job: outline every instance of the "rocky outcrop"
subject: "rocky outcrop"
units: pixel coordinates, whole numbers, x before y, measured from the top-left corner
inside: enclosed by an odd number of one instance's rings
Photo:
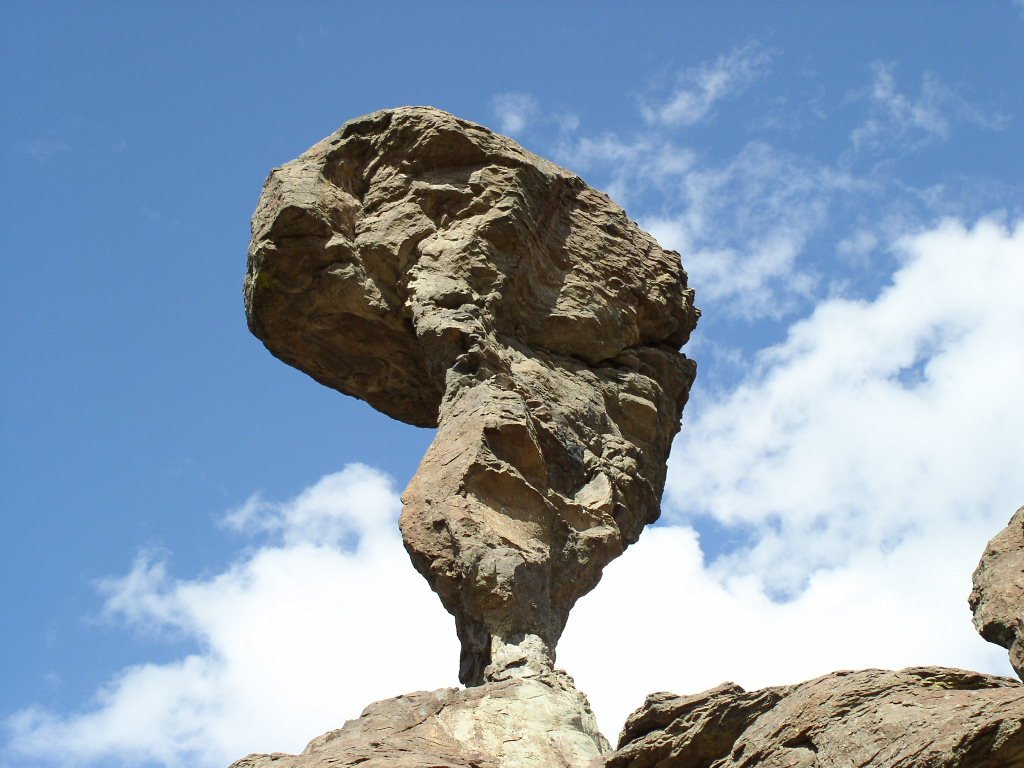
[[[244,294],[250,328],[274,355],[325,384],[412,425],[437,426],[436,436],[403,498],[401,531],[414,564],[454,616],[462,647],[460,679],[471,686],[516,675],[537,675],[552,670],[555,647],[575,600],[595,587],[605,566],[658,517],[667,457],[696,368],[679,352],[698,319],[678,254],[663,249],[631,221],[619,206],[575,176],[480,126],[427,107],[380,111],[351,122],[269,176],[255,215]]]
[[[313,740],[300,755],[251,755],[233,764],[231,768],[347,768],[358,765],[367,768],[597,768],[603,764],[602,753],[609,751],[586,701],[563,672],[526,679],[512,679],[462,690],[451,688],[428,692],[417,692],[370,704],[358,719]]]
[[[1019,677],[1024,681],[1024,506],[1013,515],[1006,528],[989,542],[973,575],[973,589],[969,598],[974,624],[980,634],[987,640],[1008,649],[1010,662]]]
[[[1024,686],[1010,679],[945,668],[920,667],[896,671],[870,670],[834,673],[793,686],[769,688],[749,693],[731,682],[692,697],[655,693],[627,721],[617,751],[608,759],[607,768],[846,768],[859,765],[875,768],[1010,768],[1024,765]]]

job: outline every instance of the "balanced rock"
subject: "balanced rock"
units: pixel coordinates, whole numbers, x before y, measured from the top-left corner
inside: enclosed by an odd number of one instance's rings
[[[417,692],[370,704],[358,719],[313,740],[300,755],[254,754],[235,762],[230,768],[350,768],[358,765],[364,768],[597,768],[603,764],[602,754],[609,751],[607,743],[600,734],[587,701],[563,673],[554,672],[530,678],[518,678],[465,689],[448,688],[429,692]]]
[[[1008,649],[1011,664],[1019,677],[1024,681],[1024,506],[1014,514],[1006,528],[989,542],[973,575],[973,588],[969,600],[975,627],[986,640]]]
[[[1024,765],[1024,686],[1010,679],[945,668],[919,667],[897,671],[869,670],[834,673],[793,686],[769,688],[749,693],[731,682],[692,697],[655,693],[627,720],[618,749],[607,762],[608,768],[845,768],[860,766],[879,768],[1007,768]]]
[[[619,206],[572,174],[482,127],[429,107],[378,111],[348,124],[269,176],[253,220],[245,296],[249,327],[274,355],[340,392],[356,396],[396,419],[438,431],[403,499],[401,532],[414,564],[454,616],[462,647],[460,679],[468,684],[547,672],[572,605],[596,585],[605,566],[659,516],[667,457],[696,368],[680,351],[698,320],[678,253],[665,250],[631,221]]]

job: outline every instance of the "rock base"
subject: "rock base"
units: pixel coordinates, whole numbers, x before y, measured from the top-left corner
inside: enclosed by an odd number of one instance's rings
[[[359,718],[313,740],[300,755],[251,755],[233,764],[230,768],[347,768],[358,765],[362,768],[596,768],[603,765],[609,745],[600,733],[586,697],[575,688],[570,677],[558,670],[539,677],[511,679],[466,689],[450,688],[408,694],[370,704]]]

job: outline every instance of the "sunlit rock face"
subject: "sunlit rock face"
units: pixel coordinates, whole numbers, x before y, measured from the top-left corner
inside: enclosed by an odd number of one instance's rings
[[[1006,768],[1024,765],[1024,687],[1011,679],[940,667],[916,667],[897,671],[873,669],[835,672],[803,683],[748,692],[730,682],[703,693],[683,697],[660,692],[649,696],[643,706],[627,719],[617,750],[607,759],[607,768],[668,768],[672,766],[707,766],[715,768],[838,768],[842,766],[870,766],[874,768]]]
[[[586,700],[564,673],[554,672],[531,677],[492,682],[466,689],[449,688],[432,691],[419,691],[370,704],[358,718],[311,741],[301,755],[253,754],[233,764],[231,768],[412,768],[602,768],[609,749]]]
[[[680,353],[699,317],[678,254],[663,249],[604,194],[503,136],[433,108],[400,108],[355,119],[268,177],[253,223],[245,296],[249,327],[274,355],[340,392],[361,398],[397,420],[438,430],[403,498],[401,529],[411,559],[453,615],[462,645],[460,677],[467,685],[546,673],[573,603],[596,585],[604,568],[658,518],[667,457],[695,374],[695,364]]]
[[[989,542],[973,575],[973,588],[969,600],[976,629],[987,640],[1008,649],[1010,662],[1019,677],[1024,681],[1024,507],[1020,507],[1012,517],[1007,526]]]

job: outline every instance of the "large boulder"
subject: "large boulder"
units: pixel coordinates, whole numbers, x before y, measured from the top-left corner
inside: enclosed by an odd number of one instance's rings
[[[667,457],[696,368],[680,351],[699,317],[677,253],[663,249],[604,194],[503,136],[433,108],[400,108],[357,118],[269,176],[255,215],[244,291],[249,327],[274,355],[340,392],[358,397],[394,418],[438,431],[403,499],[402,534],[414,564],[454,616],[462,647],[460,679],[468,684],[547,672],[572,605],[596,585],[604,568],[658,518]]]
[[[346,723],[343,727],[314,739],[300,755],[274,754],[253,754],[234,763],[230,768],[351,768],[358,765],[364,768],[599,768],[608,749],[586,700],[564,673],[557,672],[527,679],[512,679],[461,690],[452,688],[412,693],[370,704],[358,719]]]
[[[731,682],[697,695],[654,694],[628,719],[617,750],[607,762],[607,768],[851,768],[856,765],[877,768],[1012,768],[1024,766],[1024,686],[1010,679],[946,668],[920,667],[898,671],[872,670],[837,672],[796,685],[747,692]]]
[[[974,624],[980,634],[987,640],[1008,649],[1010,662],[1019,677],[1024,681],[1024,507],[1020,507],[1012,517],[1007,526],[989,542],[973,575],[973,588],[969,598]]]

